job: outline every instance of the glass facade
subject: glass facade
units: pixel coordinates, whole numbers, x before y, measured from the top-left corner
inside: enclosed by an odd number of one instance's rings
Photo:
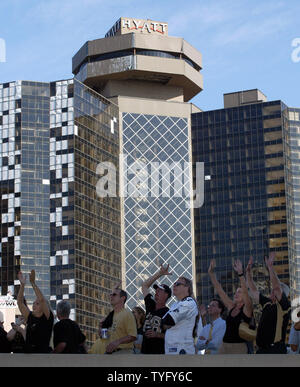
[[[36,269],[37,279],[37,283],[45,296],[49,299],[50,295],[50,274],[49,261],[50,239],[49,214],[50,177],[49,164],[49,107],[50,103],[49,84],[45,83],[22,81],[21,122],[21,268],[25,273],[29,273],[32,269]],[[28,284],[28,289],[26,289],[26,298],[31,301],[35,299],[34,290]]]
[[[50,216],[51,228],[51,298],[53,306],[62,299],[68,299],[72,307],[72,318],[76,320],[86,332],[88,343],[94,342],[97,337],[99,319],[107,314],[110,308],[109,297],[112,288],[121,278],[120,227],[120,199],[116,197],[98,198],[96,188],[99,177],[96,173],[97,165],[101,162],[110,161],[118,168],[119,153],[118,108],[76,80],[54,82],[51,87],[51,127],[50,150],[51,190],[51,212]]]
[[[71,304],[71,318],[76,319],[86,333],[89,343],[96,341],[99,321],[110,309],[109,295],[113,286],[121,280],[120,213],[120,197],[98,197],[96,190],[97,182],[101,176],[97,175],[97,165],[102,162],[114,163],[118,174],[119,147],[118,107],[77,81],[72,79],[49,83],[19,81],[0,85],[0,194],[1,222],[0,261],[0,295],[17,294],[17,274],[20,269],[26,274],[35,268],[38,285],[55,311],[57,302],[66,298]],[[27,302],[32,303],[36,298],[29,284],[25,291]]]
[[[208,303],[215,294],[207,274],[210,259],[216,259],[218,277],[228,294],[233,295],[238,282],[237,278],[232,268],[235,259],[241,259],[246,266],[251,255],[255,260],[254,277],[260,288],[265,289],[266,270],[264,264],[264,256],[271,251],[276,251],[276,269],[282,282],[289,283],[289,275],[286,198],[285,187],[285,167],[283,143],[283,112],[287,107],[280,101],[272,101],[200,113],[192,114],[192,138],[194,162],[204,162],[205,174],[205,190],[204,205],[195,211],[196,260],[198,295],[202,303]]]
[[[73,80],[65,80],[67,81],[54,82],[50,84],[50,190],[50,218],[51,240],[50,258],[51,276],[51,306],[56,310],[56,303],[63,299],[67,299],[71,304],[71,315],[75,320],[75,258],[74,225],[74,141],[74,113]]]
[[[139,55],[155,57],[183,60],[197,71],[201,70],[200,66],[184,55],[185,54],[179,53],[169,52],[156,50],[136,49],[132,48],[132,49],[117,51],[112,52],[94,56],[92,56],[88,59],[84,60],[74,73],[76,74],[76,79],[81,79],[80,74],[86,66],[87,62],[88,63],[98,62],[118,58],[122,58],[128,56]]]
[[[143,305],[143,297],[141,291],[142,282],[157,271],[160,263],[168,263],[173,273],[172,279],[168,278],[163,279],[163,283],[170,283],[180,276],[193,277],[192,233],[191,210],[187,204],[187,197],[182,193],[173,191],[174,187],[169,189],[175,181],[175,170],[169,174],[162,174],[162,168],[177,163],[177,167],[181,169],[179,188],[186,184],[189,199],[191,185],[189,163],[190,159],[188,122],[187,118],[161,116],[141,114],[123,113],[123,145],[122,150],[126,158],[126,167],[128,172],[126,176],[124,202],[125,267],[126,289],[129,295],[128,305],[131,309],[138,304]],[[131,173],[136,162],[146,168],[137,174]],[[135,195],[130,190],[133,186],[138,187]],[[139,173],[139,178],[134,181]]]
[[[21,226],[21,216],[20,212],[21,206],[21,100],[22,96],[21,91],[21,82],[11,82],[0,85],[0,184],[1,190],[0,194],[1,210],[1,238],[0,251],[1,255],[0,262],[0,295],[5,295],[9,292],[14,293],[14,288],[16,277],[16,273],[15,268],[20,268],[21,250],[20,242]]]
[[[300,296],[300,244],[299,240],[300,234],[300,153],[300,109],[293,108],[289,108],[284,110],[284,143],[285,167],[287,208],[288,237],[289,255],[290,280],[291,290],[291,299],[293,299]]]
[[[49,242],[50,231],[49,226],[49,103],[49,88],[47,83],[18,81],[0,85],[1,173],[1,251],[0,278],[1,294],[5,295],[8,292],[15,293],[16,278],[19,270],[28,273],[34,268],[37,272],[37,282],[45,295],[50,297]],[[33,301],[33,292],[29,286],[26,290],[26,297],[29,303]]]

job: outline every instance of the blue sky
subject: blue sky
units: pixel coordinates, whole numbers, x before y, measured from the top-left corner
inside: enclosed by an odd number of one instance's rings
[[[85,41],[102,38],[120,16],[169,22],[169,35],[183,37],[203,54],[203,68],[204,90],[191,101],[204,110],[223,108],[223,93],[256,88],[261,89],[267,96],[269,100],[281,99],[291,107],[300,107],[299,91],[300,87],[300,62],[292,62],[292,41],[300,36],[300,0],[204,0],[150,0],[113,0],[9,0],[0,2],[1,23],[0,28],[0,39],[4,39],[6,44],[6,63],[0,62],[0,83],[20,79],[43,81],[50,81],[72,77],[71,68],[71,58]]]

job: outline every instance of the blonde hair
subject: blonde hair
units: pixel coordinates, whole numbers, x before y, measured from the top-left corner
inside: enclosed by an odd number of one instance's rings
[[[188,288],[188,296],[194,298],[195,298],[194,296],[193,289],[193,285],[192,280],[189,279],[185,277],[180,277],[180,279],[184,280],[186,288],[187,286]]]
[[[136,322],[141,325],[142,327],[145,321],[146,315],[145,311],[141,308],[142,307],[137,306],[132,309],[132,312],[136,311],[139,317],[139,321]]]
[[[187,286],[188,288],[188,296],[192,298],[193,298],[197,305],[197,302],[194,295],[193,290],[193,285],[192,280],[189,279],[185,277],[180,277],[180,279],[184,280],[186,288]],[[197,336],[198,325],[200,318],[199,311],[197,316],[196,316],[194,329],[193,330],[193,337],[196,338]]]

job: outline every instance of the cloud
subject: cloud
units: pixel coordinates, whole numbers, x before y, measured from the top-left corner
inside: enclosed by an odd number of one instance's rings
[[[169,31],[173,30],[177,35],[181,34],[185,34],[194,30],[197,31],[197,34],[201,31],[218,27],[224,23],[226,23],[234,18],[237,13],[238,2],[235,0],[225,3],[223,2],[206,4],[206,3],[200,4],[196,2],[193,6],[185,9],[183,13],[180,8],[174,8],[177,10],[168,18],[169,26]]]
[[[259,39],[278,34],[288,28],[292,22],[297,23],[297,8],[300,12],[299,4],[288,8],[285,3],[281,1],[260,3],[256,1],[247,2],[243,2],[235,0],[222,0],[211,2],[198,2],[186,8],[184,12],[179,8],[175,8],[175,10],[168,19],[169,25],[169,33],[179,36],[189,36],[189,41],[198,43],[209,48],[222,45],[232,45],[257,42]]]
[[[274,17],[274,16],[264,20],[260,19],[253,19],[240,25],[228,26],[221,31],[216,34],[213,39],[213,43],[216,45],[225,45],[234,44],[249,43],[258,41],[265,37],[275,35],[280,32],[284,30],[289,24],[289,18],[282,14]]]

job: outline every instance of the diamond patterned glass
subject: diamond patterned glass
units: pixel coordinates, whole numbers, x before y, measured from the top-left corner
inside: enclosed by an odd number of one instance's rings
[[[186,118],[123,113],[123,152],[127,159],[127,169],[137,160],[147,166],[148,177],[147,196],[133,197],[125,192],[124,203],[125,251],[125,267],[126,287],[128,294],[127,304],[131,308],[142,302],[143,298],[140,290],[142,282],[157,271],[160,263],[168,263],[173,273],[171,278],[162,278],[163,283],[169,284],[181,275],[192,279],[192,241],[191,210],[187,204],[187,199],[183,193],[178,193],[175,189],[175,182],[178,177],[174,173],[170,178],[169,182],[174,184],[174,190],[171,183],[168,187],[168,176],[162,173],[161,167],[175,164],[182,167],[185,187],[189,187],[191,183],[190,179],[189,160],[188,122]],[[127,182],[131,183],[128,175]],[[179,179],[180,184],[184,181]]]

